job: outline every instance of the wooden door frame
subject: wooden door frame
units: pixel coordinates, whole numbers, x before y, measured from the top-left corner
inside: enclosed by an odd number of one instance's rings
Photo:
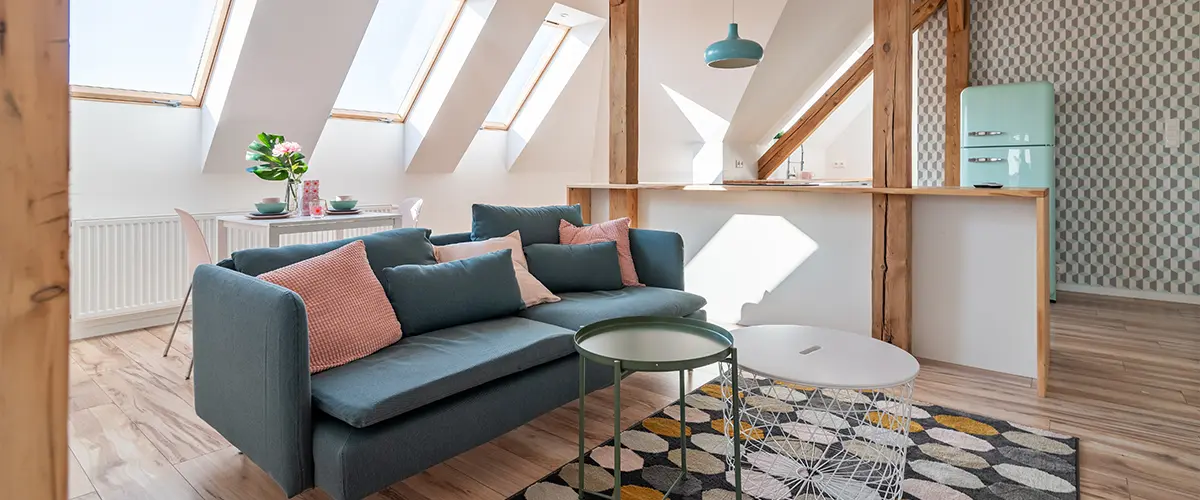
[[[31,500],[65,500],[67,493],[67,424],[69,309],[68,290],[69,212],[68,208],[69,116],[68,59],[68,2],[64,0],[0,0],[0,115],[0,211],[0,233],[8,236],[0,249],[0,483],[0,498]]]

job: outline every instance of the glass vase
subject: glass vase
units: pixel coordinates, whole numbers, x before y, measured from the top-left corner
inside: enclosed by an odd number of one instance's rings
[[[290,213],[295,212],[299,205],[299,198],[297,194],[297,183],[291,180],[288,180],[285,196],[286,210]]]

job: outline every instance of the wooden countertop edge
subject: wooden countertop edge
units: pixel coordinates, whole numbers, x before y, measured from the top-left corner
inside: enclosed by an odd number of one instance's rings
[[[928,187],[906,188],[884,188],[861,186],[796,186],[774,185],[728,185],[649,183],[638,184],[571,184],[566,187],[572,189],[698,191],[709,192],[777,191],[786,192],[813,192],[837,194],[881,194],[982,197],[1035,198],[1045,198],[1048,193],[1048,188],[1017,188],[1011,187],[992,189],[980,189],[969,187]]]

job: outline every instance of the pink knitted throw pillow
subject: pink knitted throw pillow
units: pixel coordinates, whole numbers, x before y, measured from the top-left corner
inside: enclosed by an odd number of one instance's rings
[[[399,340],[402,334],[401,327],[381,285],[368,264],[364,242],[358,240],[327,253],[262,274],[259,278],[296,292],[303,301],[307,315],[310,358],[310,374],[345,364],[364,357]]]
[[[630,219],[626,217],[584,227],[577,227],[565,220],[560,220],[559,230],[560,244],[576,245],[608,241],[615,242],[618,255],[622,281],[625,286],[643,286],[638,279],[630,248],[629,233]]]

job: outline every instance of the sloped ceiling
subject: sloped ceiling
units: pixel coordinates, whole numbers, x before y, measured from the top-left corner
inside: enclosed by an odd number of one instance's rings
[[[731,120],[726,142],[762,145],[777,133],[795,113],[817,90],[847,55],[851,53],[870,32],[872,25],[872,2],[859,0],[832,2],[821,0],[789,0],[779,17],[769,40],[765,45],[765,57],[756,68]]]

